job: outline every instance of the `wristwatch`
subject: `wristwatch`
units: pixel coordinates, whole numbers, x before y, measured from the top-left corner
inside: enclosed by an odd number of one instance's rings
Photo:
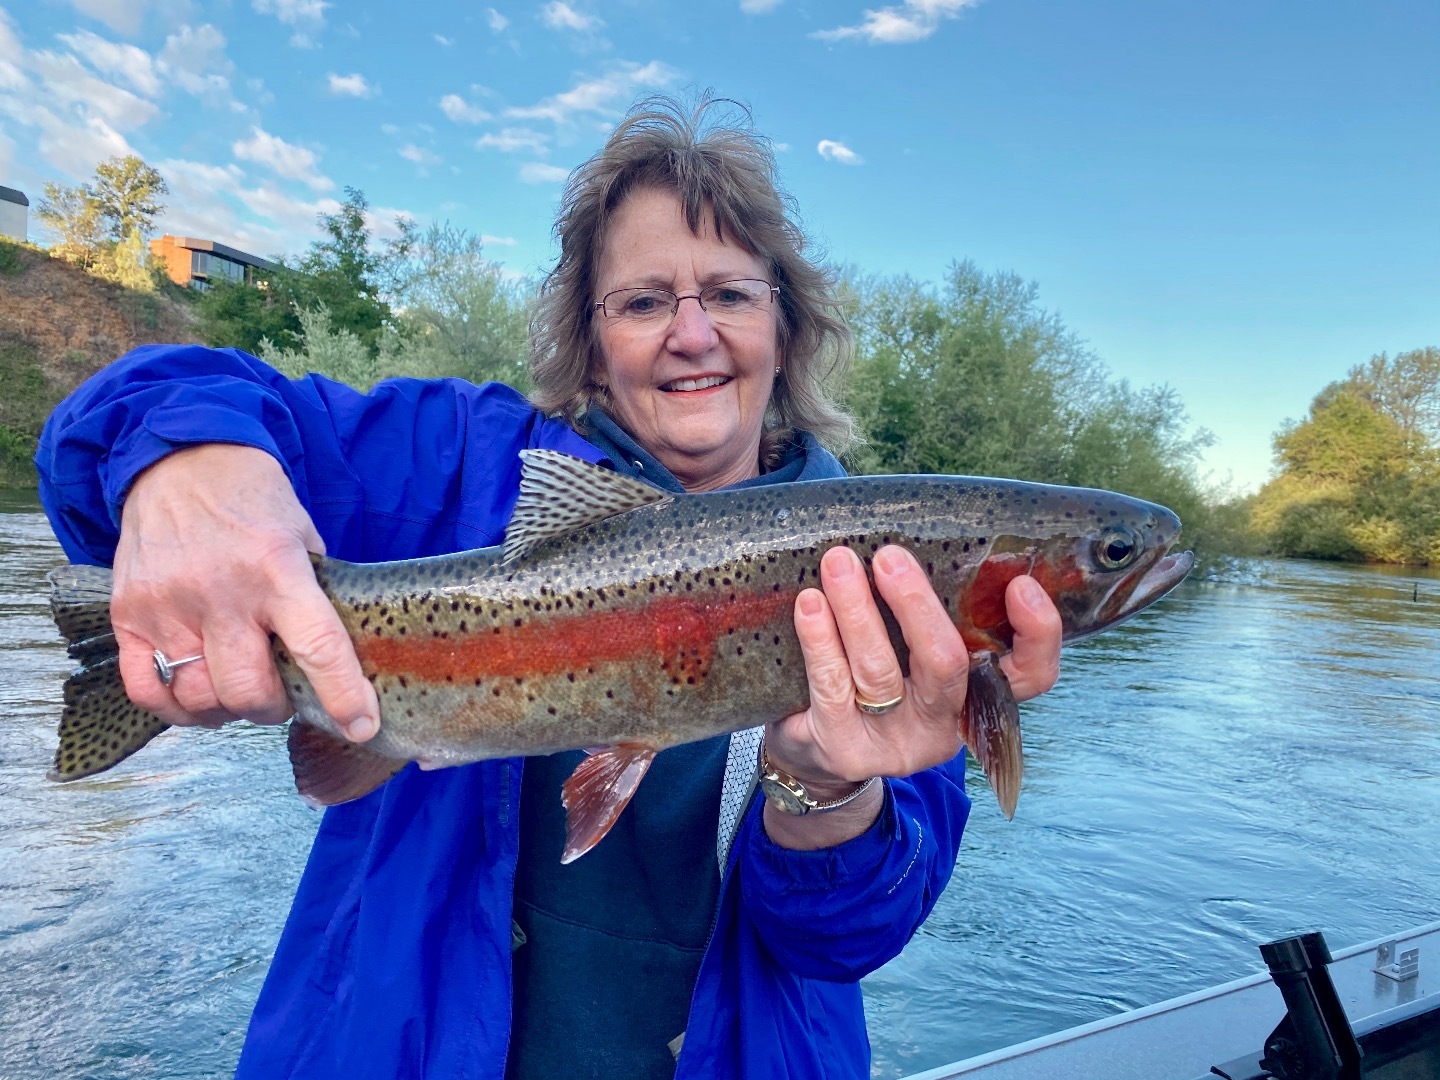
[[[766,799],[779,810],[788,814],[797,815],[834,810],[846,805],[859,797],[879,781],[880,777],[871,777],[853,791],[839,798],[821,802],[812,796],[801,781],[772,764],[762,741],[759,786]]]

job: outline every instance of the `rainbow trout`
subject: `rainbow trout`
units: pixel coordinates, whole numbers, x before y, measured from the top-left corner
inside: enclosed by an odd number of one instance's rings
[[[1181,523],[1165,508],[1104,491],[947,476],[870,476],[678,496],[555,451],[524,451],[522,486],[503,546],[432,558],[361,565],[315,556],[317,580],[341,616],[380,702],[380,732],[364,745],[346,741],[281,642],[273,654],[296,713],[287,737],[297,788],[312,803],[331,804],[361,797],[413,760],[431,769],[499,757],[596,747],[565,784],[568,863],[598,842],[623,810],[658,749],[765,723],[807,707],[809,686],[791,612],[798,592],[819,584],[820,557],[832,546],[847,545],[867,563],[882,545],[900,543],[916,555],[973,654],[961,736],[984,769],[1007,818],[1014,813],[1023,768],[1017,705],[996,662],[1013,642],[1003,595],[1014,576],[1031,573],[1057,604],[1067,643],[1119,623],[1171,591],[1192,568],[1192,553],[1170,553]],[[67,681],[53,779],[72,780],[109,769],[167,726],[125,697],[108,612],[110,571],[74,565],[52,573],[54,618],[81,666]],[[903,668],[909,653],[893,616],[881,607]]]

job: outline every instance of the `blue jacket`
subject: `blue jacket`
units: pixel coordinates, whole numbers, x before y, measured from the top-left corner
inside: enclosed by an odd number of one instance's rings
[[[508,387],[449,381],[389,380],[365,395],[315,375],[291,382],[244,352],[189,346],[146,346],[97,374],[55,410],[37,452],[43,503],[65,551],[73,561],[106,564],[114,558],[122,502],[137,473],[175,449],[203,442],[230,442],[264,449],[281,463],[333,556],[357,562],[419,557],[498,543],[516,497],[520,448],[554,448],[595,461],[603,456],[563,422],[544,418]],[[243,1078],[500,1078],[510,1031],[511,900],[515,872],[521,759],[503,759],[425,773],[411,765],[372,795],[326,811],[250,1027],[236,1076]],[[778,847],[764,832],[758,798],[746,809],[726,861],[715,928],[695,986],[677,1077],[867,1078],[870,1058],[858,980],[898,954],[927,915],[952,872],[967,812],[963,754],[947,765],[889,783],[878,826],[834,849],[800,853]]]

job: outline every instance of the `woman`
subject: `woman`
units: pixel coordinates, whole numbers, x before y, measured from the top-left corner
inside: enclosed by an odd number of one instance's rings
[[[967,810],[958,727],[968,672],[966,650],[914,558],[897,546],[875,555],[874,586],[896,614],[912,653],[907,677],[891,649],[863,564],[845,548],[825,555],[821,588],[801,592],[794,613],[810,679],[811,707],[766,725],[763,757],[771,798],[751,797],[760,733],[743,733],[662,752],[610,836],[577,863],[562,867],[559,786],[579,754],[402,773],[368,797],[327,810],[248,1033],[240,1077],[866,1076],[869,1055],[857,979],[899,953],[950,877]],[[55,412],[39,450],[44,503],[71,558],[115,564],[114,618],[128,693],[171,723],[282,722],[291,711],[269,658],[268,634],[280,636],[355,741],[375,734],[379,707],[335,614],[314,583],[308,551],[360,561],[415,557],[498,543],[516,496],[520,448],[557,448],[680,492],[835,476],[851,425],[823,388],[847,344],[824,273],[805,260],[764,143],[744,129],[705,128],[706,103],[689,115],[667,100],[640,105],[569,183],[556,228],[562,251],[535,318],[535,408],[506,387],[395,379],[365,396],[317,377],[290,382],[248,355],[193,347],[144,347],[95,377]],[[1004,667],[1021,699],[1049,689],[1058,665],[1059,618],[1039,587],[1021,577],[1006,596],[1017,645]],[[156,648],[172,658],[203,656],[162,685],[151,659]]]

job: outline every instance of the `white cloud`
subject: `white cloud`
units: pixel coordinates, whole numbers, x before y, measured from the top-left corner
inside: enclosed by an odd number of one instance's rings
[[[118,131],[130,130],[144,125],[159,116],[159,110],[153,103],[119,87],[91,75],[74,55],[61,56],[45,50],[32,55],[31,67],[40,77],[46,90],[56,101],[83,116],[93,116]]]
[[[41,129],[36,145],[42,157],[71,177],[78,178],[89,176],[97,162],[114,157],[125,157],[136,152],[124,137],[99,117],[88,117],[77,124],[62,120],[47,108],[41,107],[29,112],[29,119]]]
[[[145,0],[70,0],[74,7],[83,14],[103,23],[116,32],[127,35],[135,35],[140,29],[146,10]]]
[[[676,79],[678,73],[659,60],[642,66],[632,62],[622,62],[606,75],[579,83],[570,90],[552,96],[533,106],[506,109],[506,116],[530,119],[549,119],[558,124],[568,122],[581,113],[612,115],[618,113],[617,104],[625,103],[641,88],[663,87]]]
[[[454,43],[453,39],[440,34],[432,35],[434,40],[443,47],[451,47]]]
[[[486,9],[487,23],[492,32],[499,33],[504,31],[509,26],[509,19],[494,8],[492,7]]]
[[[530,184],[536,184],[560,182],[564,181],[568,175],[568,171],[561,167],[539,162],[528,162],[521,166],[519,172],[520,181]]]
[[[239,188],[235,191],[236,196],[253,215],[271,221],[282,233],[308,236],[317,234],[316,222],[319,215],[336,213],[341,207],[335,199],[323,198],[312,202],[290,196],[268,183],[262,182],[261,186],[253,189]]]
[[[184,25],[175,33],[169,35],[157,61],[157,69],[187,92],[213,103],[226,103],[235,111],[245,110],[232,96],[230,78],[235,67],[225,56],[226,38],[216,27],[208,23],[198,27]]]
[[[902,4],[865,12],[863,21],[856,25],[817,32],[811,35],[822,40],[833,41],[851,38],[862,38],[872,44],[899,44],[920,41],[932,35],[943,20],[958,17],[962,10],[976,5],[980,0],[905,0]]]
[[[142,94],[154,98],[161,92],[161,83],[150,55],[136,46],[109,41],[86,29],[76,34],[61,34],[57,37],[101,74],[123,79]]]
[[[345,96],[357,98],[369,98],[379,94],[379,88],[368,83],[364,76],[358,73],[342,76],[331,72],[328,77],[328,87],[331,94],[337,96]]]
[[[475,147],[482,149],[494,149],[507,153],[525,149],[541,154],[546,153],[548,138],[543,134],[528,128],[507,128],[502,129],[499,133],[487,133],[476,140]]]
[[[325,11],[332,5],[326,0],[251,0],[255,11],[262,14],[272,14],[283,24],[293,27],[294,31],[288,42],[293,47],[303,49],[319,48],[313,34],[325,25]]]
[[[593,31],[604,24],[598,17],[582,14],[560,0],[552,0],[542,7],[539,17],[548,28],[559,30],[570,30],[580,32]]]
[[[14,175],[15,142],[0,130],[0,176],[10,177]]]
[[[316,192],[334,189],[334,182],[318,171],[318,159],[310,149],[290,144],[255,125],[250,139],[237,141],[231,145],[237,159],[250,161],[274,172],[277,176],[302,182]]]
[[[24,127],[36,130],[34,145],[26,148],[25,159],[33,163],[37,156],[67,178],[76,180],[90,175],[97,161],[135,153],[123,132],[147,123],[159,113],[151,102],[92,75],[73,54],[27,53],[8,13],[0,7],[0,106],[0,119],[14,124],[4,136],[11,147],[10,132]]]
[[[423,168],[432,166],[440,163],[442,159],[434,153],[413,144],[407,144],[398,151],[400,156]]]
[[[199,27],[185,25],[167,37],[164,47],[156,57],[133,45],[110,41],[89,31],[58,35],[58,39],[103,76],[122,80],[149,99],[159,98],[170,84],[214,104],[228,105],[239,112],[244,110],[231,96],[230,76],[234,67],[225,56],[226,38],[212,25],[206,24]],[[49,78],[72,82],[61,70],[61,64],[73,60],[43,53],[41,64]]]
[[[818,153],[825,159],[847,165],[859,165],[863,163],[862,158],[844,144],[834,140],[821,140],[817,146]]]
[[[506,237],[487,234],[482,234],[481,239],[482,244],[488,246],[495,246],[514,247],[517,243],[516,239],[512,237]]]
[[[230,194],[240,192],[244,183],[244,172],[233,163],[222,166],[180,159],[166,159],[155,165],[166,179],[170,189],[166,210],[159,223],[161,230],[170,234],[193,236],[227,243],[253,254],[264,256],[286,252],[316,232],[313,219],[303,231],[283,231],[255,221],[241,221]]]
[[[331,6],[328,0],[252,0],[254,10],[261,14],[273,14],[280,22],[294,27],[304,24],[320,25],[324,23],[324,11]]]
[[[476,124],[492,119],[492,114],[484,109],[467,102],[457,94],[447,94],[440,101],[440,109],[452,122]]]
[[[782,0],[740,0],[740,8],[742,12],[749,14],[766,13],[778,7]]]

